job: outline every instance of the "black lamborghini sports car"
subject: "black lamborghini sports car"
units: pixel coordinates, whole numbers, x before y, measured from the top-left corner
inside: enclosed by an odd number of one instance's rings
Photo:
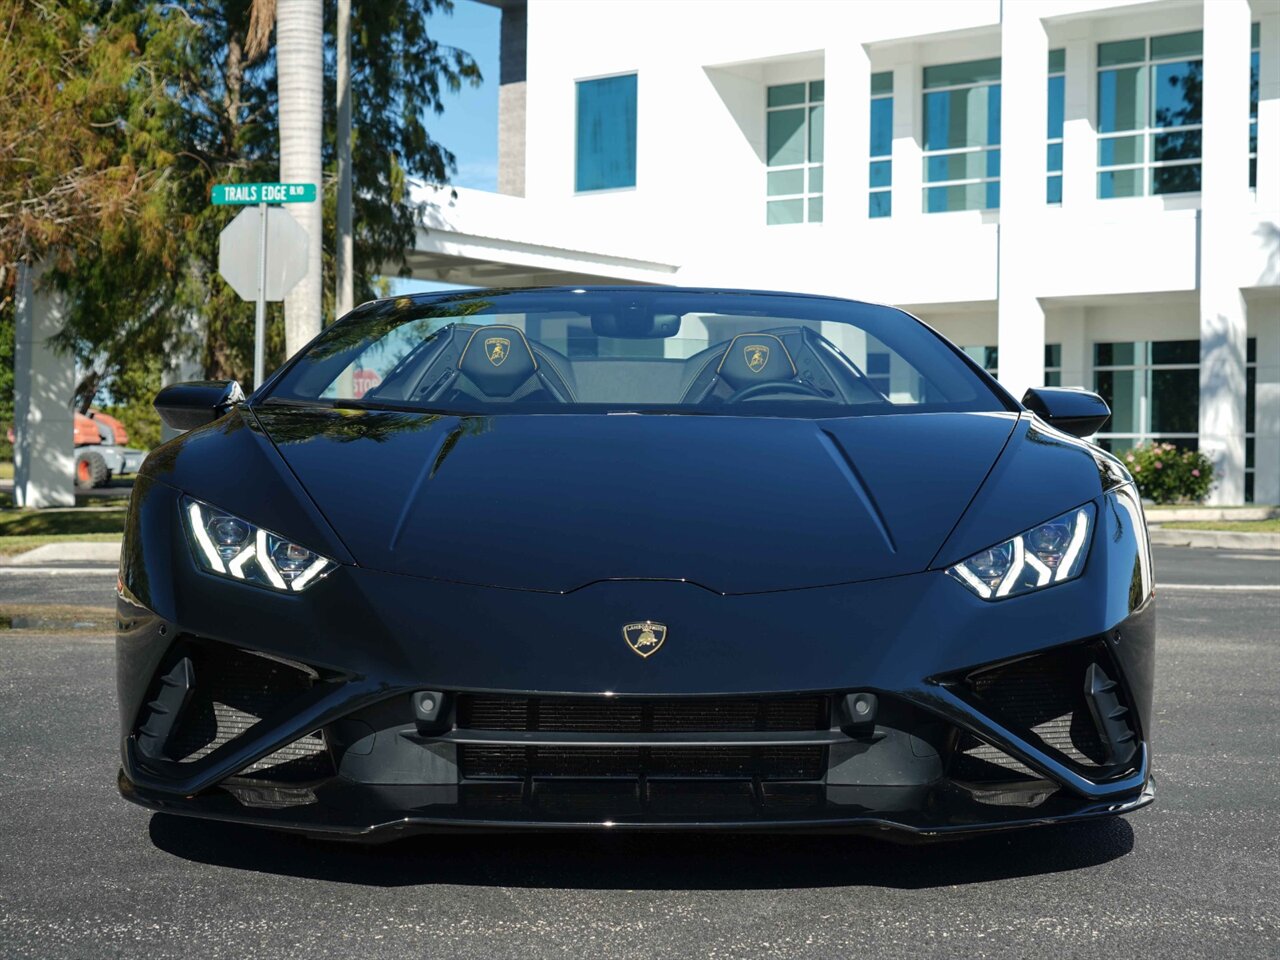
[[[1122,814],[1153,800],[1149,750],[1155,621],[1151,562],[1141,502],[1122,463],[1086,440],[1110,413],[1094,393],[1033,388],[1018,402],[962,352],[909,314],[884,306],[812,296],[701,289],[613,287],[467,292],[369,302],[326,330],[246,399],[234,382],[168,386],[155,401],[166,422],[189,431],[150,453],[134,489],[119,575],[118,654],[123,796],[150,809],[340,837],[380,839],[420,830],[695,829],[868,831],[909,840]]]

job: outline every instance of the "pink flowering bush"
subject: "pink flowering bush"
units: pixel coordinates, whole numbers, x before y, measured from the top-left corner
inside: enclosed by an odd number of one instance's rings
[[[1121,456],[1127,467],[1133,475],[1142,496],[1159,504],[1203,502],[1213,484],[1213,465],[1206,456],[1198,451],[1180,450],[1172,443],[1155,442],[1136,447]]]

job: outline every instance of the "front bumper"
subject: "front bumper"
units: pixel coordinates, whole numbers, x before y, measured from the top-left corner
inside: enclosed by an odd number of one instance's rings
[[[724,596],[681,582],[602,582],[562,595],[443,583],[344,566],[304,596],[279,595],[204,575],[191,563],[177,522],[176,491],[144,482],[122,566],[118,655],[122,734],[121,794],[150,809],[351,838],[390,838],[407,832],[458,829],[697,829],[847,831],[926,839],[1125,813],[1152,801],[1148,749],[1155,613],[1144,534],[1110,494],[1099,501],[1100,525],[1081,579],[1000,603],[983,603],[941,572],[774,594]],[[651,702],[819,697],[829,719],[796,731],[723,729],[677,738],[648,723],[627,731],[474,728],[459,721],[457,699],[481,694],[547,700]],[[244,674],[200,665],[209,650],[284,666],[304,677],[285,697],[254,706],[227,693],[218,721],[193,753],[177,758],[145,733],[165,682],[184,657],[194,662],[194,690],[208,677]],[[1041,661],[1055,687],[995,703],[976,695],[972,677]],[[660,653],[641,659],[624,642],[619,626],[648,616],[670,629]],[[472,774],[464,751],[479,744],[527,751],[528,766]],[[741,768],[653,767],[651,758],[671,750],[746,757]],[[1123,709],[1131,746],[1076,736],[1100,710]],[[750,766],[762,756],[796,747],[821,750],[821,769],[798,772]],[[847,695],[874,693],[881,709],[869,728],[840,713]],[[1090,662],[1116,683],[1116,703],[1081,700]],[[448,708],[428,722],[415,713],[415,692],[436,691]],[[601,753],[638,757],[635,770],[593,768]],[[585,761],[547,771],[534,762],[545,750]],[[1045,696],[1074,704],[1064,715],[1041,716]],[[186,694],[165,702],[178,714],[187,709]],[[248,679],[244,690],[268,690],[273,682]],[[312,763],[287,752],[307,742]]]

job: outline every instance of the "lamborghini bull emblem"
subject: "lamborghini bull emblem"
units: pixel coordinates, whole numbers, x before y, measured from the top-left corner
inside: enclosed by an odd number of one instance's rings
[[[507,358],[510,351],[510,339],[502,337],[489,337],[484,342],[486,355],[492,366],[499,367]]]
[[[768,363],[770,347],[760,344],[751,344],[744,347],[744,354],[747,365],[753,373],[760,373]]]
[[[663,645],[667,632],[667,627],[663,624],[647,620],[642,622],[632,623],[625,625],[622,630],[624,638],[627,644],[635,653],[644,658],[651,656]]]

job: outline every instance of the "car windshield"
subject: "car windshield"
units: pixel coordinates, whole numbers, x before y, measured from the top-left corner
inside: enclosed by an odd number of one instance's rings
[[[675,413],[750,416],[825,417],[883,413],[1005,410],[1008,404],[978,371],[938,335],[906,313],[890,307],[809,296],[635,287],[471,292],[404,297],[368,303],[331,327],[294,361],[269,391],[264,403],[421,410],[459,414],[526,413]]]

